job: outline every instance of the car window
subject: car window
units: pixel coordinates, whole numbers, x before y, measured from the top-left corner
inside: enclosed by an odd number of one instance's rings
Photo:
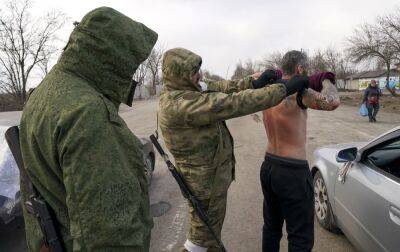
[[[399,178],[400,178],[400,138],[392,141],[388,143],[385,143],[374,149],[366,156],[366,163],[374,166]]]

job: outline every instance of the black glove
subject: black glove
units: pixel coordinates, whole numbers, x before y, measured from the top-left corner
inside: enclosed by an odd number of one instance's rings
[[[306,76],[299,75],[295,75],[289,80],[288,81],[282,80],[282,82],[279,80],[276,82],[284,84],[286,87],[286,96],[289,96],[295,93],[303,90],[309,87],[309,78]]]
[[[260,76],[257,80],[253,80],[252,83],[252,84],[255,90],[256,89],[262,88],[264,87],[275,82],[277,78],[277,76],[276,71],[272,70],[265,70]]]

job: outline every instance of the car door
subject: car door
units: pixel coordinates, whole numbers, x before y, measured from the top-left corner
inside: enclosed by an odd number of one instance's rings
[[[400,158],[400,139],[396,138],[372,147],[368,150],[364,150],[365,156],[358,162],[353,162],[351,167],[348,171],[343,180],[337,179],[335,183],[335,193],[334,198],[335,204],[335,211],[338,222],[343,231],[353,243],[363,251],[399,251],[400,245],[400,179],[385,171],[385,167],[380,168],[371,161],[373,157],[379,159],[378,163],[383,164],[389,162],[394,158]],[[398,146],[398,150],[389,150],[390,145]]]

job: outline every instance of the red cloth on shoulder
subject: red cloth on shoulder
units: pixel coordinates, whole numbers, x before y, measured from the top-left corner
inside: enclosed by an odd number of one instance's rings
[[[327,79],[328,79],[334,84],[336,84],[335,78],[335,74],[331,72],[323,72],[319,73],[309,76],[309,88],[310,88],[318,92],[320,92],[322,89],[322,82]]]

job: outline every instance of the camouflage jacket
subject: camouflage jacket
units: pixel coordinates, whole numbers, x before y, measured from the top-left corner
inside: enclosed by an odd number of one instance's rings
[[[234,163],[233,140],[225,124],[224,120],[257,112],[279,104],[286,95],[285,87],[281,84],[276,84],[260,89],[252,89],[251,77],[235,81],[208,82],[208,91],[202,93],[200,87],[191,83],[190,78],[201,66],[201,57],[185,49],[177,48],[165,52],[162,69],[163,73],[163,87],[159,104],[159,112],[160,126],[166,145],[174,157],[178,168],[199,166],[205,169],[214,169],[227,161]]]
[[[89,12],[75,28],[58,62],[31,95],[24,109],[20,127],[20,139],[24,163],[34,185],[50,206],[56,217],[66,251],[149,251],[150,231],[153,225],[149,210],[148,190],[143,169],[143,156],[139,139],[135,137],[118,114],[118,107],[120,103],[131,105],[133,93],[132,76],[138,65],[147,58],[157,39],[157,34],[142,24],[136,22],[111,8],[103,7]],[[28,247],[30,251],[39,251],[42,235],[36,219],[24,211]],[[26,188],[22,185],[22,198],[27,199]]]

